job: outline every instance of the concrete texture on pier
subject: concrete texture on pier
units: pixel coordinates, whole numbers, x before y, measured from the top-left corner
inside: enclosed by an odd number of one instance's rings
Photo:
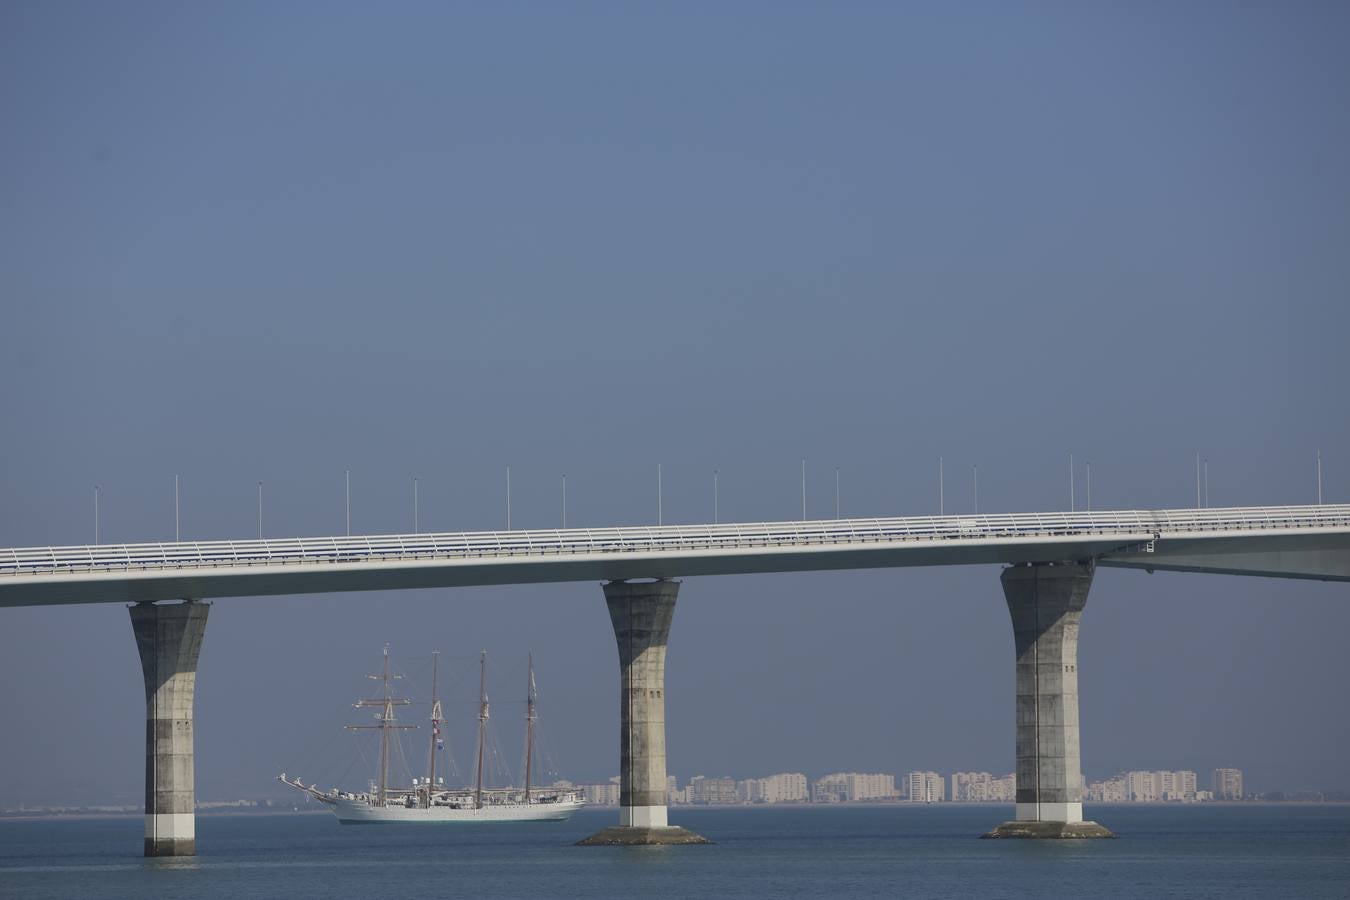
[[[602,586],[616,638],[621,676],[620,713],[620,826],[607,829],[582,844],[602,844],[699,843],[702,839],[682,829],[670,829],[667,819],[664,679],[668,636],[680,584],[666,579],[647,582],[612,581]]]
[[[190,601],[176,604],[135,604],[129,611],[142,664],[146,697],[145,856],[195,856],[194,694],[197,662],[210,604]]]
[[[1082,790],[1077,665],[1079,625],[1094,573],[1092,564],[1038,564],[1006,568],[1000,577],[1013,626],[1016,654],[1016,822],[1067,826],[1082,822]],[[1050,837],[1067,836],[1063,831],[1045,827],[1015,829],[999,826],[1010,834],[1000,836]],[[1075,836],[1091,836],[1090,829]]]

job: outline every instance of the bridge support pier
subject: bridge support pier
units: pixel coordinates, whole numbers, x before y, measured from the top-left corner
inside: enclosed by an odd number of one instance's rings
[[[1070,838],[1115,837],[1110,831],[1096,823],[1083,821],[1077,666],[1079,624],[1095,568],[1090,564],[1030,564],[1003,569],[1001,580],[1013,626],[1016,651],[1016,818],[984,835],[991,838]]]
[[[685,829],[668,825],[665,729],[664,681],[667,641],[680,583],[664,579],[649,582],[614,581],[602,585],[616,638],[621,676],[620,713],[620,823],[578,842],[582,845],[621,845],[710,843],[706,839]]]
[[[145,856],[195,856],[195,804],[193,719],[196,666],[210,604],[191,600],[172,604],[138,603],[128,608],[142,664],[146,696]]]

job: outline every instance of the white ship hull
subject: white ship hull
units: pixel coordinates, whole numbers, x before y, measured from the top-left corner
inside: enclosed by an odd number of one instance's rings
[[[531,763],[534,745],[535,707],[535,686],[532,661],[530,665],[526,711],[527,730],[524,789],[483,787],[486,727],[490,715],[486,687],[486,653],[480,655],[480,690],[475,778],[474,789],[445,789],[442,779],[435,779],[436,752],[443,748],[440,733],[443,710],[436,691],[436,653],[433,657],[431,732],[426,780],[412,779],[412,787],[389,786],[390,731],[417,727],[395,723],[394,707],[408,705],[411,701],[391,695],[390,680],[400,677],[389,672],[389,647],[385,645],[382,675],[369,677],[383,682],[383,697],[357,701],[356,708],[380,708],[376,725],[351,725],[347,728],[380,732],[380,769],[368,792],[351,792],[334,787],[327,791],[282,773],[277,780],[331,807],[341,824],[430,823],[496,823],[564,820],[585,804],[579,791],[563,783],[548,788],[531,785]]]
[[[328,798],[323,801],[329,804],[342,824],[415,823],[484,823],[534,821],[563,821],[583,805],[584,801],[563,801],[552,803],[516,803],[489,804],[479,808],[467,807],[435,806],[427,808],[396,806],[374,806],[362,799]]]

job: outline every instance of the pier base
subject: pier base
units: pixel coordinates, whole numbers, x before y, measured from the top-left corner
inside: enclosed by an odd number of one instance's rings
[[[210,605],[190,600],[174,604],[137,603],[129,609],[143,670],[146,698],[145,857],[195,855],[195,791],[193,718],[196,666]]]
[[[994,839],[1010,838],[1015,839],[1061,839],[1116,838],[1115,834],[1097,823],[1090,821],[1067,822],[1007,821],[980,837]]]
[[[710,840],[679,826],[652,827],[616,826],[611,827],[578,842],[579,846],[710,844]]]
[[[663,579],[650,582],[615,581],[602,585],[616,638],[621,676],[620,721],[620,823],[578,843],[583,846],[711,843],[690,831],[668,825],[664,703],[664,670],[668,636],[680,583]]]

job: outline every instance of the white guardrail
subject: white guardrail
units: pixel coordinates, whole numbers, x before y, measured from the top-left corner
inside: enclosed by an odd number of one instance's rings
[[[541,557],[588,554],[739,551],[748,549],[929,541],[1112,536],[1134,538],[1294,529],[1350,529],[1350,505],[942,516],[701,525],[555,529],[547,530],[178,542],[0,549],[0,577],[70,573],[376,562],[395,560]]]

